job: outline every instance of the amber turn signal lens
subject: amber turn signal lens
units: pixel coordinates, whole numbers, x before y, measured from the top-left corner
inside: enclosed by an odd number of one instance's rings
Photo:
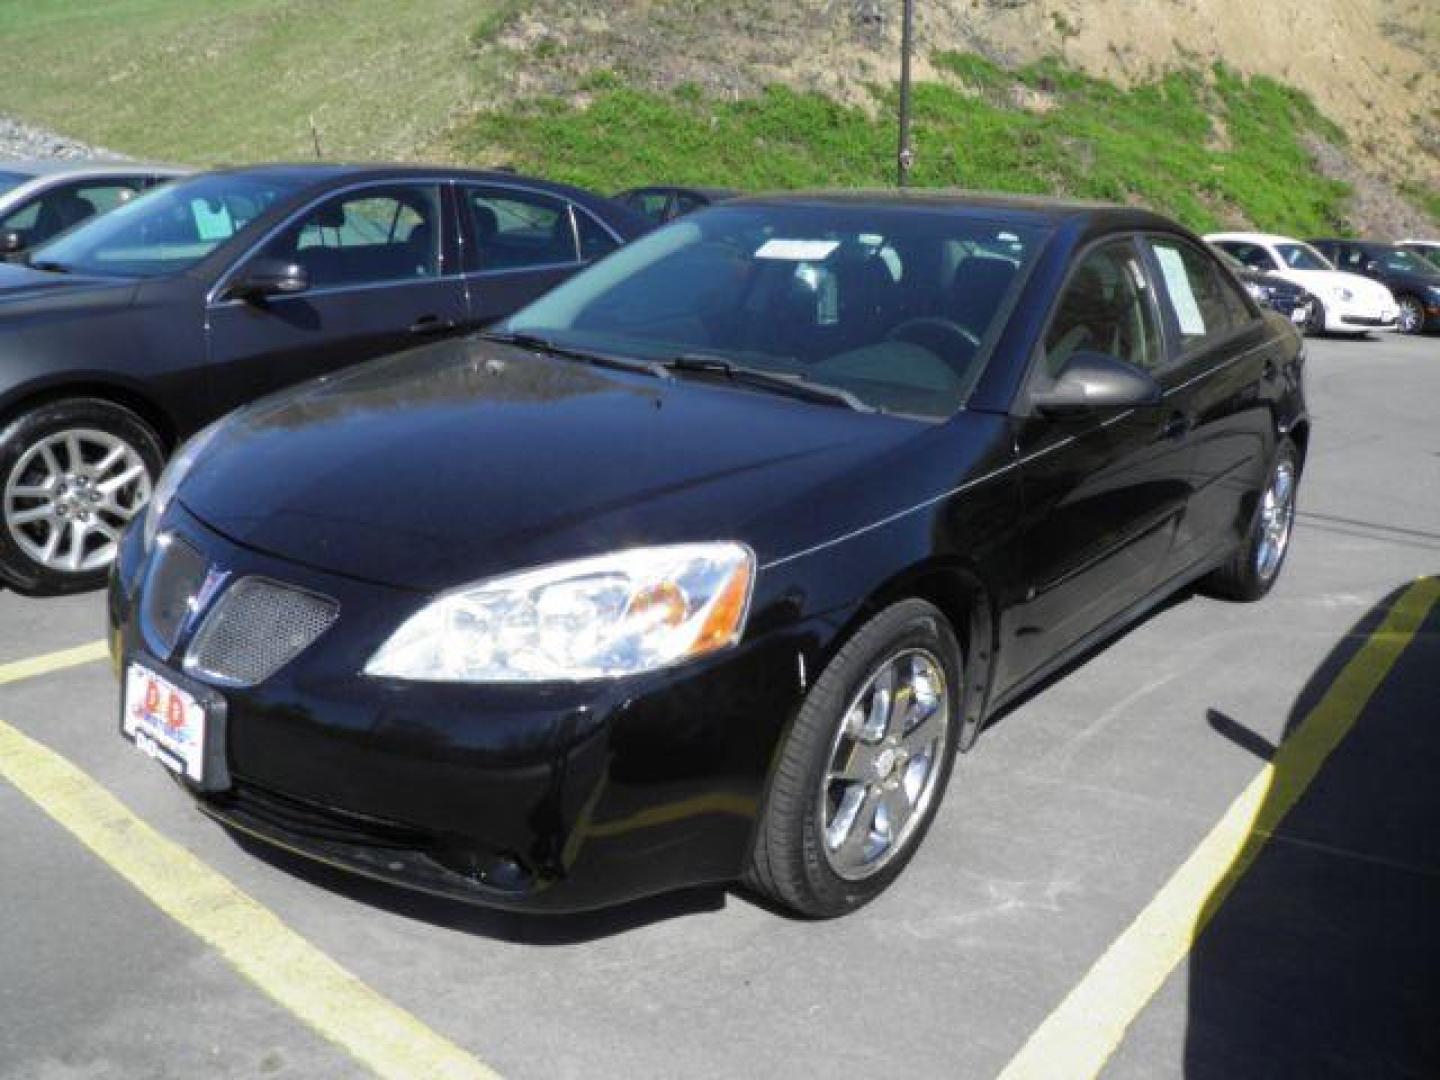
[[[752,561],[746,560],[738,564],[713,604],[689,652],[692,657],[731,645],[738,640],[743,627],[749,603],[753,573]]]

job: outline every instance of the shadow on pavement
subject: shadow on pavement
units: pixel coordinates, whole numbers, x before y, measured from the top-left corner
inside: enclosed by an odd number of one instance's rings
[[[1398,590],[1363,618],[1315,672],[1292,709],[1281,749],[1222,714],[1210,713],[1211,728],[1276,766],[1251,833],[1252,842],[1271,832],[1247,870],[1243,854],[1210,897],[1199,926],[1211,919],[1190,954],[1185,1074],[1191,1080],[1248,1077],[1440,1077],[1440,609],[1435,579]],[[1303,747],[1327,717],[1353,712],[1372,654],[1360,656],[1377,631],[1400,632],[1407,620],[1416,632],[1308,787],[1290,807],[1306,770]],[[1316,708],[1334,690],[1324,710]]]

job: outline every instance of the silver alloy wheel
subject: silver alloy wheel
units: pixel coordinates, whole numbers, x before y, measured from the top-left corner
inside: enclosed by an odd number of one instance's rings
[[[1260,510],[1260,537],[1256,552],[1256,571],[1261,580],[1268,581],[1277,571],[1286,551],[1292,530],[1295,512],[1296,475],[1294,462],[1283,459],[1276,467],[1264,494]]]
[[[1401,298],[1399,302],[1399,328],[1402,332],[1411,334],[1420,332],[1424,317],[1420,302],[1412,297],[1407,296]]]
[[[5,523],[12,539],[28,558],[50,570],[65,573],[82,573],[105,569],[115,558],[122,529],[149,503],[153,479],[139,452],[119,436],[95,429],[73,429],[47,435],[26,451],[6,479],[3,507]]]
[[[922,649],[907,649],[886,659],[869,678],[847,708],[832,745],[819,800],[822,847],[828,865],[841,878],[854,881],[870,877],[888,865],[908,844],[932,803],[951,732],[950,697],[943,668],[936,656]]]

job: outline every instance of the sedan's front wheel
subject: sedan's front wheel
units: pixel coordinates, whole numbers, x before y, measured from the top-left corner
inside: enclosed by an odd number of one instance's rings
[[[1414,296],[1404,295],[1399,298],[1398,328],[1401,332],[1409,334],[1418,334],[1423,331],[1425,323],[1425,313],[1424,308],[1420,300]]]
[[[880,893],[899,875],[920,844],[937,811],[954,759],[963,701],[961,648],[946,618],[931,604],[914,598],[892,605],[863,626],[837,654],[811,689],[783,746],[759,824],[747,882],[785,907],[809,917],[832,917],[854,910]]]
[[[163,462],[163,447],[154,432],[131,411],[99,399],[66,399],[41,405],[9,423],[0,436],[0,579],[35,595],[78,591],[101,585],[117,553],[122,530],[146,507]]]

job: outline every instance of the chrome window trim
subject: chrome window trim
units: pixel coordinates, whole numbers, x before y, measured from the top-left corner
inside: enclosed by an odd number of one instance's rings
[[[280,222],[270,228],[241,254],[237,256],[206,293],[206,309],[242,301],[217,299],[242,266],[277,235],[319,205],[333,198],[375,187],[392,187],[404,185],[434,186],[455,185],[454,177],[413,177],[365,180],[325,191],[308,200]],[[338,286],[323,290],[308,290],[302,295],[311,296],[330,292],[393,286],[395,282],[376,282],[352,286]],[[460,276],[443,274],[432,278],[416,279],[427,283]],[[441,256],[443,260],[444,240],[441,236]],[[444,215],[442,203],[442,225]]]
[[[448,274],[434,277],[404,278],[351,285],[323,287],[308,289],[301,293],[275,295],[266,298],[266,306],[272,306],[289,301],[296,301],[349,293],[462,281],[464,275]],[[236,306],[243,306],[248,302],[239,298],[227,298],[208,304],[206,310],[222,310]]]
[[[470,280],[483,275],[510,274],[583,267],[587,265],[581,247],[577,218],[577,214],[583,213],[602,229],[621,248],[627,243],[621,235],[599,216],[566,195],[512,182],[480,180],[457,177],[453,182],[455,186],[457,213],[463,215],[469,211],[462,188],[495,188],[508,191],[536,194],[557,200],[568,208],[576,257],[573,261],[541,264],[523,267],[463,270],[463,257],[461,275]],[[464,231],[460,230],[462,251],[465,246],[463,242]]]

